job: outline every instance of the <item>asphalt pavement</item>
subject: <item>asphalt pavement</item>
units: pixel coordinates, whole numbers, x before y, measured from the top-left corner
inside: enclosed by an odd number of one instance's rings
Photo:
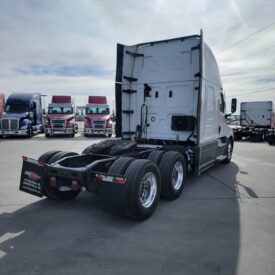
[[[0,275],[60,274],[214,274],[224,274],[275,275],[275,146],[270,146],[266,143],[236,142],[232,162],[226,165],[221,164],[208,170],[199,177],[188,177],[182,195],[175,201],[161,200],[153,216],[145,222],[137,222],[104,212],[97,197],[83,191],[76,200],[62,203],[34,197],[18,190],[23,155],[36,158],[46,151],[55,149],[80,153],[89,145],[103,138],[85,138],[79,133],[75,138],[63,137],[46,139],[40,134],[30,139],[22,138],[0,139]]]

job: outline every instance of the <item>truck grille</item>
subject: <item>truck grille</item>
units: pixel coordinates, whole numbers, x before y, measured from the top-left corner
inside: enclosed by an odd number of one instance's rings
[[[3,119],[1,120],[2,130],[18,130],[19,122],[19,120],[17,119]]]
[[[52,128],[56,129],[60,129],[60,130],[65,128],[66,124],[66,121],[63,119],[52,119],[51,122]]]
[[[105,125],[105,121],[94,121],[93,123],[93,127],[96,129],[104,129]]]

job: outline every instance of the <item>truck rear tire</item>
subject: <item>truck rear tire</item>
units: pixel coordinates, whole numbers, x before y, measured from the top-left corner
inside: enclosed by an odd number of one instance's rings
[[[62,151],[56,150],[52,150],[50,151],[49,151],[41,155],[38,159],[38,161],[44,163],[48,164],[48,163],[51,158],[52,157],[56,154]],[[47,196],[47,195],[44,190],[44,195]]]
[[[160,175],[158,167],[151,161],[143,159],[138,159],[138,160],[127,157],[123,157],[116,160],[109,169],[109,174],[113,174],[124,175],[127,180],[125,184],[110,183],[101,185],[101,188],[99,193],[102,200],[104,210],[113,213],[128,217],[137,220],[144,220],[150,217],[153,213],[158,203],[160,195]]]
[[[41,155],[38,159],[38,161],[42,162],[47,164],[48,162],[51,158],[52,157],[56,154],[62,151],[56,150],[52,150],[50,151],[49,151]]]
[[[162,185],[161,196],[166,199],[173,200],[179,197],[183,189],[186,175],[186,163],[183,155],[175,151],[165,152],[161,160],[159,167],[161,174]]]
[[[147,157],[147,159],[152,161],[153,162],[157,165],[159,166],[161,159],[164,154],[164,151],[158,150],[154,151],[152,151]]]
[[[272,134],[268,134],[266,138],[267,141],[269,145],[275,145],[275,134],[271,133]]]
[[[75,199],[78,194],[79,194],[81,190],[77,191],[67,190],[69,191],[60,191],[60,190],[49,185],[49,178],[47,184],[45,184],[44,189],[46,196],[50,199],[58,200],[62,201],[66,201]],[[60,151],[52,155],[52,157],[46,162],[49,164],[51,164],[63,158],[71,156],[75,156],[79,154],[72,152],[68,152]]]
[[[130,157],[121,157],[114,161],[113,163],[109,169],[108,173],[110,174],[119,175],[124,175],[124,174],[129,166],[135,159]]]
[[[110,213],[125,216],[125,210],[122,206],[121,203],[123,200],[122,195],[123,197],[123,187],[114,185],[112,186],[108,185],[110,186],[103,186],[100,188],[99,195],[100,199],[101,197],[102,204],[102,208],[106,211]],[[131,163],[135,160],[134,158],[126,157],[122,157],[113,162],[108,171],[108,174],[119,175],[124,175],[127,169]]]
[[[242,133],[237,132],[235,133],[234,134],[234,139],[237,141],[242,140],[242,136],[243,138]]]
[[[227,164],[231,162],[231,160],[233,149],[233,141],[231,140],[230,139],[227,145],[225,153],[226,157],[227,158],[223,160],[222,163]]]
[[[71,152],[61,151],[51,157],[49,161],[48,160],[48,164],[50,164],[54,163],[59,160],[66,157],[74,156],[78,155],[77,153],[73,152]]]
[[[156,164],[151,161],[143,159],[139,159],[132,162],[126,171],[125,176],[127,180],[127,202],[126,215],[131,218],[139,221],[144,220],[148,218],[152,215],[156,208],[159,201],[161,184],[160,173],[158,168]]]

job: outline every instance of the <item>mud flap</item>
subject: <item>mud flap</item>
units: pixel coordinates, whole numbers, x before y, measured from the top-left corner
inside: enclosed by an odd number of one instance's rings
[[[21,157],[23,158],[23,162],[21,174],[20,185],[19,190],[39,197],[43,197],[43,188],[45,176],[45,169],[46,165],[45,164],[33,159],[25,157]]]
[[[127,202],[127,189],[126,178],[122,177],[110,176],[106,174],[96,174],[96,177],[99,182],[99,196],[101,199],[103,209],[108,212],[115,213],[113,214],[125,215],[126,208]]]

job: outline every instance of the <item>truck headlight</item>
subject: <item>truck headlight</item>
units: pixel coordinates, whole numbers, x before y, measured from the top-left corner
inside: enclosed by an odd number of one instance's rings
[[[51,119],[47,118],[45,120],[45,127],[50,127],[50,120]]]
[[[70,119],[68,120],[67,121],[66,126],[69,127],[73,127],[74,125],[74,119]]]
[[[85,119],[85,127],[87,128],[91,128],[92,127],[90,119],[86,118]]]

